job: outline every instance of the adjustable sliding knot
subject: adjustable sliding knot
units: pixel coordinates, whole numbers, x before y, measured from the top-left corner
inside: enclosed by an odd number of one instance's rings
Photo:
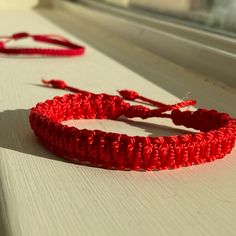
[[[144,106],[140,105],[131,105],[133,106],[129,106],[123,115],[128,118],[140,117],[140,118],[144,119],[148,118],[150,110],[150,109]]]
[[[138,117],[145,119],[149,117],[171,117],[171,115],[169,114],[165,114],[165,112],[170,111],[178,110],[178,109],[191,106],[196,104],[196,101],[194,100],[182,101],[178,103],[171,105],[166,104],[156,101],[152,100],[140,95],[135,91],[131,90],[121,90],[117,92],[125,99],[133,101],[138,99],[142,101],[147,102],[148,105],[153,105],[159,108],[157,109],[152,109],[152,110],[144,106],[140,105],[136,105],[130,106],[127,110],[124,115],[129,118]]]
[[[214,110],[199,109],[195,111],[181,111],[180,108],[195,104],[195,100],[183,101],[172,105],[168,105],[144,97],[140,95],[136,96],[128,92],[125,96],[130,99],[139,99],[155,106],[155,108],[151,109],[142,105],[131,105],[118,96],[114,96],[106,94],[96,94],[68,86],[64,81],[56,80],[42,81],[49,86],[74,92],[77,94],[67,94],[38,104],[30,110],[30,124],[36,136],[38,136],[46,148],[60,156],[67,159],[72,162],[89,164],[99,167],[121,169],[119,170],[128,169],[136,170],[140,169],[151,170],[155,169],[160,170],[171,169],[199,164],[212,161],[223,158],[226,154],[230,153],[235,144],[236,136],[236,120],[227,114],[218,112]],[[171,119],[174,124],[196,129],[199,132],[181,135],[149,137],[133,136],[96,130],[80,129],[73,127],[69,127],[60,122],[73,119],[117,119],[121,116],[125,116],[129,118],[138,117],[145,119],[151,117],[165,117]]]
[[[138,117],[144,119],[146,119],[152,117],[162,117],[169,118],[172,116],[169,114],[163,113],[167,110],[163,108],[153,109],[151,109],[142,105],[133,105],[128,107],[124,114],[127,118],[131,118]]]

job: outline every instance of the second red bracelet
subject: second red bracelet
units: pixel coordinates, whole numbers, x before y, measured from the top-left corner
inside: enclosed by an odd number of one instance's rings
[[[59,57],[64,56],[78,56],[84,54],[85,50],[86,49],[82,46],[71,42],[67,39],[61,36],[57,35],[32,34],[29,34],[25,32],[20,32],[22,33],[17,33],[10,36],[1,36],[2,41],[0,41],[0,53],[2,53],[8,55],[28,55],[28,56],[32,55],[53,56]],[[5,46],[11,41],[14,41],[22,39],[26,39],[24,38],[32,38],[34,41],[39,42],[56,45],[64,48],[35,48],[37,47],[32,48],[28,47],[9,47]]]

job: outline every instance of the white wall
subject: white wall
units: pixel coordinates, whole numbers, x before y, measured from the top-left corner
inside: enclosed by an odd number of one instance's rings
[[[0,0],[0,9],[26,9],[31,8],[37,5],[38,4],[38,0]]]
[[[29,9],[38,6],[52,6],[52,4],[57,0],[0,0],[0,10],[17,9]]]

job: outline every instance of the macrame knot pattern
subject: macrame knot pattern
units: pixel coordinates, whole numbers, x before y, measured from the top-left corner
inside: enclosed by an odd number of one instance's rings
[[[31,109],[30,116],[30,124],[35,134],[50,151],[74,163],[87,164],[98,167],[123,170],[161,170],[179,168],[213,161],[222,158],[232,150],[235,144],[236,134],[236,120],[225,113],[221,113],[215,110],[199,109],[195,111],[181,111],[180,108],[187,107],[197,102],[193,100],[184,101],[171,105],[161,103],[136,94],[128,92],[128,96],[122,92],[125,98],[132,100],[138,99],[150,105],[155,105],[154,109],[141,105],[131,105],[125,101],[122,97],[105,94],[96,94],[68,86],[65,82],[56,80],[44,81],[45,85],[70,91],[75,92],[75,94],[67,94],[61,97],[57,96],[51,100],[47,100],[43,103],[39,103]],[[182,125],[186,127],[195,129],[199,132],[181,135],[149,137],[134,136],[97,130],[79,129],[61,124],[62,121],[73,119],[117,119],[122,116],[125,116],[129,118],[138,117],[145,119],[152,117],[162,117],[171,119],[175,125]]]

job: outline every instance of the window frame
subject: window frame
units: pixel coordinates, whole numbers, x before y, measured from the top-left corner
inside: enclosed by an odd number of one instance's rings
[[[110,5],[103,4],[89,0],[83,0],[78,3],[63,0],[58,2],[57,6],[67,12],[73,14],[87,18],[93,23],[105,28],[110,32],[117,35],[146,50],[182,66],[211,77],[212,79],[217,80],[236,89],[236,82],[235,78],[236,70],[236,43],[235,39],[209,32],[189,27],[172,22],[162,20],[139,15]]]

